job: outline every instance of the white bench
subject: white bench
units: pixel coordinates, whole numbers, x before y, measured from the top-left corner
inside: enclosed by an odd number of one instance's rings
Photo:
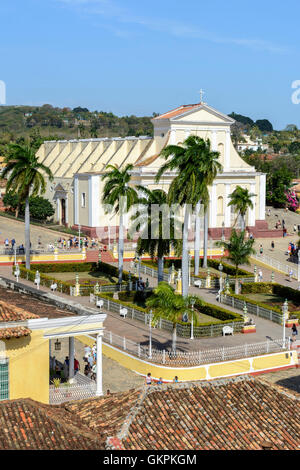
[[[202,284],[202,282],[199,278],[199,280],[195,280],[194,282],[194,286],[200,288],[201,288]]]
[[[124,317],[125,319],[126,317],[128,312],[127,308],[123,307],[124,308],[120,307],[120,316]]]
[[[101,309],[103,307],[104,303],[105,302],[101,299],[97,299],[96,302],[96,307],[99,307]]]
[[[233,328],[229,326],[224,326],[222,330],[223,332],[223,336],[227,335],[225,334],[229,334],[233,335]]]

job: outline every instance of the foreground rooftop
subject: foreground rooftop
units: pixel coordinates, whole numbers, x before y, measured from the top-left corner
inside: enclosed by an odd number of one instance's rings
[[[246,376],[230,379],[204,382],[162,385],[113,394],[108,396],[68,403],[58,406],[45,405],[28,399],[0,402],[0,449],[108,449],[140,450],[145,449],[156,450],[175,449],[212,450],[216,449],[229,450],[259,450],[267,447],[276,450],[300,449],[300,394],[287,393],[279,387],[265,384],[258,379]]]

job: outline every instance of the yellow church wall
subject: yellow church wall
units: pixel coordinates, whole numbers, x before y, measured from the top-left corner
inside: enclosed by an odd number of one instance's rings
[[[38,330],[32,332],[30,336],[19,338],[12,338],[5,341],[6,351],[9,361],[9,399],[30,398],[45,403],[49,403],[49,341],[43,338],[43,331]]]

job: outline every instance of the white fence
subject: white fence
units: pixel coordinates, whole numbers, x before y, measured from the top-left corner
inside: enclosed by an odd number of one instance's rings
[[[77,383],[65,385],[66,384],[62,384],[57,388],[50,384],[49,391],[49,404],[60,404],[69,401],[74,400],[78,400],[95,397],[96,391],[96,382],[81,374],[77,372],[76,376]]]
[[[256,304],[253,304],[249,302],[238,299],[232,296],[228,295],[221,294],[221,303],[225,304],[242,311],[246,305],[248,314],[253,314],[259,317],[264,318],[278,324],[282,324],[283,320],[283,315],[270,309],[264,308]]]
[[[298,265],[294,263],[289,265],[281,262],[263,254],[255,254],[250,257],[256,260],[285,274],[289,275],[290,271],[292,271],[292,278],[298,280]]]
[[[207,349],[189,352],[179,351],[174,352],[166,350],[162,350],[152,349],[151,353],[148,345],[141,345],[104,329],[104,334],[103,341],[124,351],[149,362],[174,366],[195,366],[205,364],[215,363],[249,357],[257,356],[270,353],[279,352],[290,347],[290,341],[288,337],[285,341],[280,340],[269,340],[261,343],[245,344],[240,346],[228,347],[222,347],[214,349]]]

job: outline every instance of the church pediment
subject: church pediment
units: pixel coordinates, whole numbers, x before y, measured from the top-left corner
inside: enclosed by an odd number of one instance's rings
[[[231,118],[224,114],[205,104],[204,102],[199,105],[170,118],[170,121],[180,122],[182,121],[186,122],[205,123],[210,124],[214,123],[230,125],[236,122]]]
[[[66,189],[59,183],[54,189],[55,192],[60,191],[58,192],[64,191],[62,192],[66,192]]]

